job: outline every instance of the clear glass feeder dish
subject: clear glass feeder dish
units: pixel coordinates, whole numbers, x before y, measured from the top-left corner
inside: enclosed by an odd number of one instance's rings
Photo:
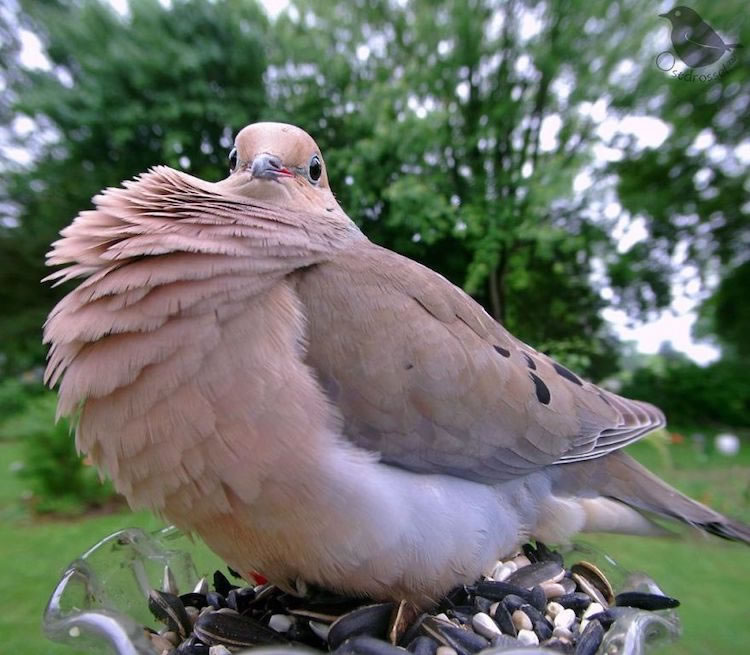
[[[200,579],[192,555],[200,546],[174,528],[166,528],[152,535],[136,528],[128,528],[107,536],[69,565],[54,588],[43,617],[44,634],[51,640],[94,653],[113,653],[117,655],[159,655],[145,631],[143,626],[159,627],[149,610],[146,600],[151,589],[162,589],[165,567],[169,567],[175,586],[181,590],[191,590]],[[621,614],[606,633],[603,642],[597,651],[597,655],[642,655],[679,638],[682,628],[676,610],[647,611],[624,607]],[[585,544],[580,543],[561,551],[568,566],[583,559],[595,565],[606,575],[616,592],[633,591],[662,594],[656,583],[645,574],[627,572],[608,556]],[[293,655],[321,653],[304,646],[276,646],[247,649],[241,652],[257,655]],[[478,654],[528,655],[560,653],[541,647],[526,647],[510,650],[486,649]]]

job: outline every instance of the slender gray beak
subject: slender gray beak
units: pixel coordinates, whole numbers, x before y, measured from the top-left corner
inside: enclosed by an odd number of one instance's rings
[[[279,157],[266,153],[262,153],[257,155],[253,161],[251,168],[251,174],[254,178],[275,180],[281,177],[292,177],[293,173],[285,167]]]

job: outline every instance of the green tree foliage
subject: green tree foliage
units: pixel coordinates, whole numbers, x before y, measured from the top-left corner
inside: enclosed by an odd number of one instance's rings
[[[745,298],[750,280],[750,264],[746,262],[750,238],[748,157],[740,158],[735,148],[750,132],[750,87],[743,49],[727,59],[721,78],[710,82],[680,80],[669,74],[640,76],[627,92],[616,97],[615,103],[656,114],[671,126],[671,135],[658,149],[635,152],[625,143],[626,156],[610,168],[617,176],[618,196],[626,209],[644,220],[650,237],[622,255],[611,277],[617,300],[647,310],[666,305],[669,300],[671,274],[679,269],[695,271],[704,280],[718,275],[722,282],[701,308],[696,335],[715,339],[722,348],[722,360],[704,368],[678,356],[663,358],[659,367],[645,366],[636,371],[624,391],[648,398],[663,408],[671,420],[682,426],[699,426],[707,420],[717,425],[750,426],[750,389],[747,383],[747,358],[750,354],[750,315]],[[750,45],[750,24],[745,3],[733,0],[719,3],[701,3],[700,15],[730,41]],[[669,28],[666,22],[652,51],[670,50]]]
[[[750,218],[748,157],[739,158],[734,148],[750,134],[750,79],[747,74],[747,48],[750,44],[750,26],[746,1],[727,0],[722,2],[702,3],[695,9],[730,42],[745,45],[722,60],[724,71],[719,79],[706,82],[676,79],[670,72],[661,74],[653,63],[651,73],[634,78],[631,86],[614,97],[613,102],[634,111],[656,114],[672,128],[670,136],[658,149],[635,152],[625,143],[626,157],[611,167],[618,177],[618,195],[626,209],[645,220],[650,236],[647,244],[640,244],[624,257],[614,285],[626,300],[639,304],[642,309],[663,306],[669,295],[665,272],[678,267],[691,266],[701,275],[714,274],[726,275],[744,259],[750,245]],[[669,23],[664,21],[651,52],[671,51]],[[695,76],[711,71],[695,69]]]
[[[77,452],[68,421],[55,422],[56,396],[37,381],[8,378],[0,382],[0,441],[21,441],[23,445],[23,464],[18,473],[26,482],[33,495],[28,499],[34,512],[73,515],[99,507],[111,501],[116,494],[110,484],[103,484],[94,468],[85,464]]]
[[[734,426],[747,427],[750,423],[750,380],[747,375],[747,364],[737,360],[724,359],[704,367],[679,354],[658,357],[658,366],[644,366],[636,370],[621,392],[627,395],[646,398],[664,411],[671,424],[690,429],[701,429],[708,425],[712,427]]]
[[[701,307],[700,318],[696,331],[698,336],[715,336],[719,342],[726,357],[731,358],[739,357],[746,360],[750,359],[750,304],[747,299],[750,282],[750,261],[746,261],[728,273],[722,280],[716,291]]]
[[[669,304],[674,251],[688,238],[696,241],[687,252],[701,271],[734,265],[741,247],[743,168],[712,163],[709,152],[692,153],[693,141],[709,125],[716,140],[727,147],[739,140],[748,115],[738,118],[742,98],[749,97],[740,69],[716,85],[692,86],[669,79],[651,64],[655,39],[667,39],[667,25],[646,0],[592,0],[584,4],[552,0],[440,0],[324,2],[297,0],[274,23],[248,1],[132,0],[125,16],[98,0],[27,1],[18,19],[40,36],[51,61],[51,70],[30,70],[8,65],[2,79],[9,89],[3,105],[34,119],[37,128],[21,142],[35,155],[30,167],[5,162],[0,201],[9,218],[0,224],[0,333],[8,371],[40,362],[39,326],[60,292],[41,285],[43,255],[56,233],[104,186],[113,185],[159,162],[214,180],[223,174],[233,131],[260,118],[292,121],[310,131],[321,143],[340,202],[373,240],[426,263],[469,291],[516,334],[596,379],[615,370],[617,345],[602,318],[602,286],[612,287],[611,303],[633,315]],[[602,105],[618,112],[658,115],[673,128],[671,137],[656,151],[625,141],[614,144],[625,156],[609,169],[599,165],[604,138],[593,107]],[[619,217],[603,210],[616,189],[625,208],[645,218],[652,238],[620,253],[612,232]],[[740,4],[732,0],[708,16],[720,26]],[[695,172],[711,168],[710,192],[695,185]],[[8,64],[17,57],[17,43],[11,40],[0,52]],[[573,181],[584,170],[596,183],[574,187]],[[14,32],[5,14],[0,14],[0,35]]]
[[[15,209],[11,223],[0,224],[0,337],[8,370],[18,370],[43,360],[40,327],[60,293],[39,282],[45,276],[44,255],[60,229],[89,204],[92,196],[104,187],[114,185],[162,162],[214,180],[226,172],[226,155],[235,127],[258,120],[266,108],[264,84],[267,19],[255,3],[238,0],[220,0],[211,4],[197,0],[175,0],[168,9],[157,0],[132,0],[128,15],[118,15],[109,3],[91,2],[62,2],[28,2],[21,18],[41,37],[52,65],[50,70],[30,70],[13,67],[12,83],[16,112],[34,119],[38,128],[21,143],[34,154],[34,162],[28,170],[6,162],[0,202]]]
[[[284,47],[272,53],[268,88],[285,117],[313,127],[327,155],[341,201],[373,239],[432,266],[484,302],[487,309],[520,337],[545,348],[596,378],[612,371],[615,351],[599,312],[605,304],[591,283],[592,260],[614,250],[607,221],[584,210],[589,199],[572,191],[573,178],[591,161],[591,149],[599,140],[584,109],[608,93],[611,75],[622,59],[637,49],[649,22],[635,2],[589,2],[585,6],[558,1],[463,2],[355,3],[336,4],[299,1],[277,27]],[[580,48],[581,35],[586,34],[586,47]]]

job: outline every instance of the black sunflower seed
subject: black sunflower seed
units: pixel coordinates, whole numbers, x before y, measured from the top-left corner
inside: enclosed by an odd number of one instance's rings
[[[454,618],[464,625],[471,624],[473,615],[474,615],[473,608],[462,608],[457,607],[447,610],[446,613],[449,618]]]
[[[582,592],[575,592],[563,595],[555,599],[555,601],[565,608],[576,610],[584,609],[590,605],[592,601],[591,597],[589,595]]]
[[[531,598],[530,592],[522,587],[511,583],[496,581],[480,581],[474,587],[475,594],[484,598],[495,601],[503,600],[507,596],[511,594],[521,597],[527,602],[530,602]]]
[[[597,620],[591,620],[588,624],[579,638],[576,646],[575,655],[594,655],[599,648],[604,636],[604,628]]]
[[[510,596],[497,606],[494,615],[494,619],[504,634],[516,637],[517,633],[517,630],[512,620],[512,612],[505,604]],[[518,599],[522,602],[518,606],[519,609],[523,603],[522,599]]]
[[[524,554],[529,560],[532,564],[539,561],[535,547],[531,543],[523,544],[522,549]]]
[[[474,603],[473,607],[476,612],[483,612],[489,614],[492,601],[488,599],[479,596],[474,597]]]
[[[193,628],[194,634],[203,642],[210,645],[220,644],[229,647],[246,647],[287,643],[287,640],[276,632],[262,625],[251,618],[233,613],[211,612],[198,617]]]
[[[529,603],[538,610],[543,612],[545,610],[547,601],[545,593],[541,586],[537,585],[531,589],[530,595],[530,599]]]
[[[233,585],[221,571],[216,570],[213,575],[214,589],[223,596],[226,597],[232,589],[237,589],[238,585]]]
[[[666,596],[640,592],[624,592],[619,594],[615,598],[615,604],[618,606],[624,606],[637,608],[651,611],[675,608],[679,606],[680,602],[676,599]]]
[[[528,604],[528,600],[515,594],[509,594],[503,599],[502,603],[507,609],[511,613],[518,609],[520,609],[523,605]]]
[[[382,603],[358,608],[336,619],[331,625],[328,634],[328,643],[331,650],[335,650],[347,640],[355,636],[364,635],[385,639],[390,619],[394,609],[394,603]]]
[[[464,653],[471,655],[489,647],[489,641],[483,637],[471,631],[462,628],[446,625],[440,626],[440,631],[445,640],[446,645],[453,647],[459,654]]]
[[[223,595],[215,591],[207,593],[206,598],[207,604],[214,608],[219,609],[223,608],[227,606],[226,600]]]
[[[590,615],[588,618],[589,621],[598,621],[603,627],[607,631],[617,618],[616,614],[612,610],[618,608],[610,608],[610,609],[594,614]]]
[[[209,655],[209,646],[196,638],[197,637],[192,636],[180,644],[175,650],[173,655]]]
[[[536,544],[536,555],[540,561],[552,561],[557,562],[561,567],[563,564],[563,556],[559,552],[549,549],[544,543],[537,541]]]
[[[439,643],[433,639],[424,635],[420,635],[413,640],[406,646],[407,650],[415,655],[435,655],[438,647]]]
[[[548,652],[549,650],[556,651],[567,654],[568,653],[573,653],[574,647],[572,643],[566,640],[562,640],[554,637],[545,641],[541,645],[545,648],[545,652]]]
[[[181,595],[179,597],[185,607],[193,607],[198,609],[202,609],[204,607],[208,605],[205,594],[190,592]]]
[[[183,639],[189,635],[191,628],[191,623],[186,611],[183,603],[179,597],[173,594],[156,590],[150,590],[148,598],[148,607],[154,617],[163,622],[167,626],[169,630],[177,634]]]
[[[543,582],[548,581],[554,578],[562,577],[563,572],[563,568],[557,561],[540,561],[528,566],[520,568],[509,576],[506,581],[506,584],[515,585],[525,589],[529,589]]]
[[[540,642],[550,639],[552,636],[553,630],[551,626],[548,621],[544,620],[540,621],[532,621],[533,630],[537,635]]]
[[[366,635],[361,635],[349,639],[342,644],[334,651],[335,655],[404,655],[404,651],[392,645],[385,641]]]

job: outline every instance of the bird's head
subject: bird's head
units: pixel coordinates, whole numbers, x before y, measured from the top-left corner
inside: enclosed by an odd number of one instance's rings
[[[694,24],[702,21],[701,17],[691,8],[684,6],[676,6],[668,12],[663,14],[659,14],[659,16],[670,20],[673,25]]]
[[[231,192],[285,207],[307,210],[317,206],[323,206],[330,211],[329,207],[339,208],[329,186],[326,168],[320,149],[310,135],[296,126],[281,123],[263,122],[249,125],[239,132],[229,156],[230,176],[218,184]]]

